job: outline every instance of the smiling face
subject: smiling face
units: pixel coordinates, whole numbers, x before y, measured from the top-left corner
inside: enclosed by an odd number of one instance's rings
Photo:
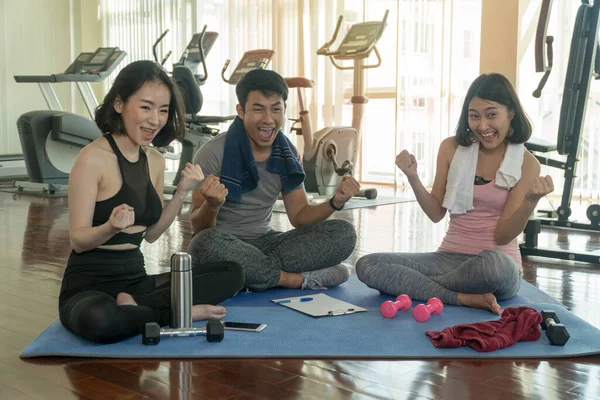
[[[253,152],[264,153],[269,152],[273,142],[284,121],[284,117],[286,108],[284,101],[280,95],[276,94],[272,94],[267,96],[258,90],[253,90],[248,93],[248,95],[244,108],[239,103],[236,108],[238,115],[243,121],[243,125],[250,140]]]
[[[121,114],[122,120],[125,128],[125,132],[133,143],[139,146],[148,146],[164,126],[167,122],[169,114],[169,106],[171,98],[170,92],[168,88],[164,83],[157,81],[150,81],[146,83],[123,103],[121,99],[117,98],[114,103],[114,108],[117,113]]]
[[[514,116],[514,112],[508,110],[506,106],[496,102],[482,99],[476,96],[471,99],[468,109],[468,122],[469,128],[473,133],[482,146],[490,150],[496,148],[505,141],[511,130],[511,121]]]

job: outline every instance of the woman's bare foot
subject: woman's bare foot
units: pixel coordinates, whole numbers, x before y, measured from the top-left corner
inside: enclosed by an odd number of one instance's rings
[[[225,307],[221,306],[206,305],[194,305],[192,308],[192,320],[195,321],[199,320],[216,319],[220,319],[225,317],[226,311]]]
[[[492,293],[476,294],[459,293],[457,299],[458,305],[475,308],[485,309],[489,309],[493,313],[497,315],[502,315],[503,309],[499,305],[495,297]]]
[[[116,300],[117,304],[120,305],[137,305],[137,304],[131,295],[130,295],[126,293],[122,292],[117,295]]]

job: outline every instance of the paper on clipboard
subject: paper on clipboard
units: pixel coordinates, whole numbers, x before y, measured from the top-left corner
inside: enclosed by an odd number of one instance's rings
[[[273,302],[287,307],[314,317],[335,316],[353,314],[353,313],[367,311],[365,308],[359,307],[349,303],[336,299],[324,294],[316,294],[312,295],[275,299],[271,300]],[[313,299],[309,301],[305,300],[309,298]]]

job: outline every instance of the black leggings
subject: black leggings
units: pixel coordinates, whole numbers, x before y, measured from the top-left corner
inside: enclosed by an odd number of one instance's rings
[[[124,252],[106,251],[96,251],[80,254],[72,253],[65,274],[59,300],[59,313],[62,324],[70,331],[91,341],[102,343],[113,343],[142,333],[147,322],[156,322],[163,326],[170,323],[170,272],[157,275],[146,275],[142,256],[139,249]],[[244,275],[241,266],[232,262],[216,262],[208,264],[197,265],[192,269],[193,293],[193,304],[217,304],[231,297],[244,286]],[[116,305],[116,295],[121,292],[131,294],[138,305]]]

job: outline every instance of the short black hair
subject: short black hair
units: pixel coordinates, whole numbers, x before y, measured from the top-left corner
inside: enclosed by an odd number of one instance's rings
[[[238,103],[245,109],[245,104],[247,100],[249,93],[256,90],[260,91],[265,96],[279,95],[286,103],[288,96],[288,87],[287,83],[283,77],[277,73],[271,70],[259,69],[255,69],[246,73],[238,83],[236,86],[236,94],[238,99]]]
[[[456,131],[456,140],[459,145],[464,146],[470,146],[474,141],[473,133],[469,131],[468,116],[469,105],[473,97],[478,97],[484,100],[491,101],[504,105],[510,111],[514,112],[514,116],[511,121],[511,125],[513,132],[507,139],[510,143],[525,143],[530,137],[532,133],[532,125],[523,108],[515,89],[507,78],[501,74],[497,73],[489,73],[481,75],[473,81],[468,90],[465,98]]]
[[[107,133],[126,134],[121,114],[117,113],[113,106],[118,97],[124,103],[147,82],[159,82],[165,84],[169,89],[171,96],[167,123],[154,138],[152,144],[157,147],[165,146],[175,139],[182,139],[185,134],[185,110],[182,96],[179,89],[161,66],[149,60],[143,60],[130,63],[119,72],[111,88],[105,97],[102,103],[96,110],[95,121],[101,132]]]

